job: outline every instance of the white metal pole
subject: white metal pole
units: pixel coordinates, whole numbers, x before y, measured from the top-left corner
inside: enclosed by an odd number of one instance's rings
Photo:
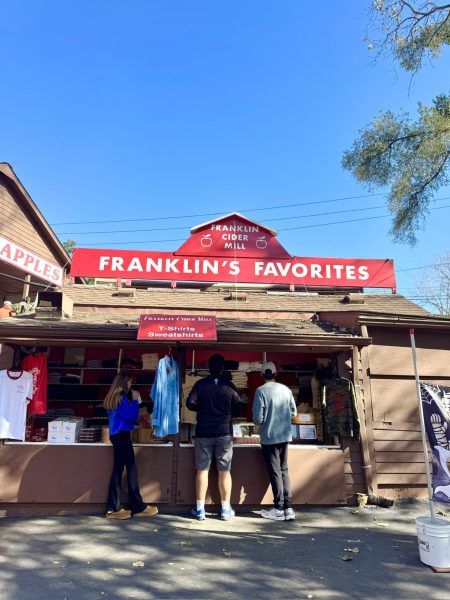
[[[429,457],[427,443],[427,439],[424,419],[421,396],[420,389],[420,384],[417,361],[414,329],[410,329],[410,334],[412,353],[416,384],[417,400],[418,398],[421,430],[423,449],[425,460],[425,468],[427,481],[429,501],[430,511],[432,521],[435,522],[436,518],[435,509],[433,499],[433,493],[429,463]]]

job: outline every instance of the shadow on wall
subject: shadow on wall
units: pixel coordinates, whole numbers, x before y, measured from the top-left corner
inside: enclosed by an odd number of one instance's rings
[[[45,504],[85,504],[104,505],[106,501],[107,489],[112,466],[112,452],[110,447],[96,448],[96,469],[92,470],[92,451],[88,448],[78,447],[75,452],[72,446],[61,446],[57,448],[45,445],[33,445],[7,444],[0,447],[0,476],[2,483],[0,503]]]

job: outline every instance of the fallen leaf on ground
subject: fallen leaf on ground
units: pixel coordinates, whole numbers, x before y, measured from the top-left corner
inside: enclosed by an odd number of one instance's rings
[[[132,563],[132,566],[137,567],[144,567],[145,563],[142,561],[136,561]]]
[[[358,547],[355,547],[351,548],[344,548],[344,551],[349,552],[356,553],[354,554],[359,553],[359,549]]]
[[[358,508],[354,508],[350,511],[351,513],[352,514],[358,514],[359,511]]]
[[[349,555],[344,555],[340,556],[341,560],[345,561],[349,561],[353,560],[354,557]]]

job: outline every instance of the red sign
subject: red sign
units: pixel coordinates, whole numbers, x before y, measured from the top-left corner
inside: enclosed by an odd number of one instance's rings
[[[393,260],[291,257],[276,239],[276,232],[247,219],[237,212],[191,229],[191,237],[175,252],[154,252],[123,250],[77,249],[73,254],[70,276],[85,276],[101,278],[237,283],[276,284],[306,286],[373,288],[396,288]]]
[[[217,340],[216,325],[216,317],[210,316],[167,315],[161,314],[153,314],[151,315],[141,315],[137,337],[138,340],[162,340],[160,341],[193,340],[199,341],[206,340]]]
[[[272,258],[286,258],[290,255],[281,245],[276,238],[276,232],[246,218],[237,213],[233,213],[217,220],[209,222],[191,229],[191,235],[188,239],[175,253],[176,255],[189,256],[243,257]]]
[[[393,260],[366,259],[308,258],[294,257],[287,259],[226,258],[182,257],[169,252],[154,252],[123,250],[77,249],[72,256],[71,276],[87,276],[101,278],[146,279],[151,280],[277,284],[310,286],[396,288]]]
[[[61,287],[63,283],[63,269],[59,266],[15,243],[1,236],[0,237],[0,259],[14,266],[27,273],[32,274],[39,278],[55,285]]]

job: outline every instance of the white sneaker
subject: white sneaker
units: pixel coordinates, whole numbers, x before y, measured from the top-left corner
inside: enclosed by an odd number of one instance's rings
[[[288,508],[284,510],[285,518],[286,521],[295,520],[296,517],[295,514],[294,510],[292,508]]]
[[[269,510],[261,510],[261,516],[266,519],[281,521],[285,521],[285,514],[284,510],[280,510],[275,508],[273,508]]]

